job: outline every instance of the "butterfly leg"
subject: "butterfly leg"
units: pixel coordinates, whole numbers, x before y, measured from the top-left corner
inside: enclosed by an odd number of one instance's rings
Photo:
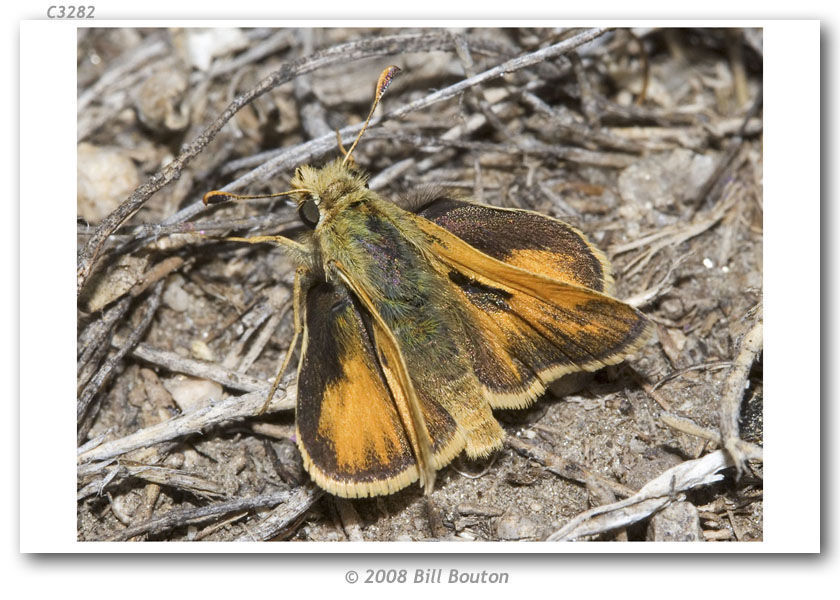
[[[264,414],[273,398],[282,376],[285,372],[293,355],[298,340],[303,328],[301,318],[302,280],[307,270],[303,267],[299,267],[296,271],[293,287],[293,306],[294,334],[281,366],[277,374],[264,404],[257,414],[258,415]]]
[[[252,244],[269,243],[297,252],[309,254],[306,246],[284,236],[255,236],[251,237],[231,237],[221,238],[225,241],[230,241],[243,242]]]
[[[228,237],[226,238],[220,238],[224,241],[242,242],[252,244],[268,243],[278,247],[298,265],[304,267],[308,271],[312,270],[316,262],[315,256],[312,250],[307,246],[286,237],[277,235],[279,236]]]

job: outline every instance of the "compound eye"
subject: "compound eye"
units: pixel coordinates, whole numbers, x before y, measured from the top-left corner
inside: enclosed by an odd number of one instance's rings
[[[320,212],[316,203],[312,198],[308,198],[298,207],[298,214],[303,223],[313,230],[316,227],[320,219]]]

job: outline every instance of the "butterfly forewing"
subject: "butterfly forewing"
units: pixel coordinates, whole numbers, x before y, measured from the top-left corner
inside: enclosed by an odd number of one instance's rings
[[[586,253],[589,246],[582,234],[571,228],[558,226],[535,226],[534,213],[505,210],[503,216],[512,233],[506,249],[497,244],[489,249],[505,261],[499,260],[469,244],[459,236],[424,218],[415,218],[418,225],[426,233],[439,261],[437,269],[451,282],[456,294],[463,300],[459,307],[471,334],[474,371],[485,388],[489,403],[495,407],[519,407],[527,405],[543,391],[548,383],[570,372],[591,371],[619,362],[646,341],[650,332],[648,320],[631,306],[580,284],[586,281],[607,289],[610,281],[597,281],[598,264],[606,277],[607,265],[598,251]],[[573,269],[562,269],[549,260],[541,268],[533,260],[521,260],[535,246],[553,247],[556,254],[582,255]],[[539,240],[538,232],[553,230],[568,233],[565,252],[551,239]],[[482,246],[482,237],[467,233],[463,236]],[[457,229],[457,219],[441,218],[442,222]],[[519,265],[526,265],[538,270],[527,270]]]
[[[460,238],[476,249],[498,260],[525,270],[608,294],[612,293],[613,282],[609,264],[602,252],[593,246],[580,231],[561,221],[532,211],[499,208],[461,200],[455,200],[444,196],[436,199],[422,208],[418,214],[442,227]]]

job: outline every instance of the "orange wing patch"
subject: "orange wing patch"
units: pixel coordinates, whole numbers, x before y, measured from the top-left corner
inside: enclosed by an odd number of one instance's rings
[[[610,265],[604,254],[590,243],[580,231],[561,221],[532,211],[501,208],[443,197],[439,197],[424,206],[418,214],[452,233],[477,250],[500,261],[546,277],[610,294],[614,288]]]
[[[298,394],[296,417],[298,443],[306,468],[319,486],[336,495],[344,497],[361,497],[393,493],[418,479],[415,456],[378,361],[361,313],[350,293],[342,287],[321,283],[307,290],[304,312],[304,338],[298,375]]]
[[[402,452],[405,441],[398,417],[390,402],[376,402],[375,399],[388,398],[388,391],[370,363],[362,344],[358,343],[355,347],[345,347],[347,359],[342,365],[344,377],[327,385],[323,392],[318,429],[318,436],[332,441],[335,451],[335,460],[340,471],[350,474],[358,474],[370,469],[372,465],[387,464]]]
[[[617,363],[641,346],[649,337],[651,328],[646,318],[633,308],[600,292],[543,275],[495,259],[479,251],[445,229],[424,219],[416,218],[417,225],[430,236],[430,242],[440,262],[437,268],[448,277],[464,300],[464,320],[471,322],[475,373],[486,389],[487,397],[492,406],[508,408],[526,406],[543,391],[548,383],[568,373],[580,371],[594,371],[606,365]]]

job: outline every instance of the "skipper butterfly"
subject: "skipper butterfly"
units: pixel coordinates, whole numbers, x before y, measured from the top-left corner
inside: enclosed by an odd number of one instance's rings
[[[470,457],[483,457],[502,447],[504,434],[491,409],[526,407],[541,395],[551,382],[568,373],[596,370],[619,362],[644,344],[652,331],[649,322],[639,311],[613,297],[613,281],[607,259],[580,231],[563,222],[535,212],[492,207],[433,190],[420,193],[415,210],[406,210],[372,192],[351,157],[381,98],[399,68],[391,66],[380,75],[369,115],[349,151],[341,158],[320,168],[300,166],[285,193],[295,199],[306,232],[296,240],[281,235],[225,239],[250,243],[270,243],[282,248],[297,265],[293,295],[295,335],[265,406],[269,403],[299,340],[296,416],[297,443],[307,470],[317,485],[342,498],[390,494],[418,480],[429,494],[437,472],[463,450]],[[253,198],[216,191],[205,194],[205,203],[218,197]]]

